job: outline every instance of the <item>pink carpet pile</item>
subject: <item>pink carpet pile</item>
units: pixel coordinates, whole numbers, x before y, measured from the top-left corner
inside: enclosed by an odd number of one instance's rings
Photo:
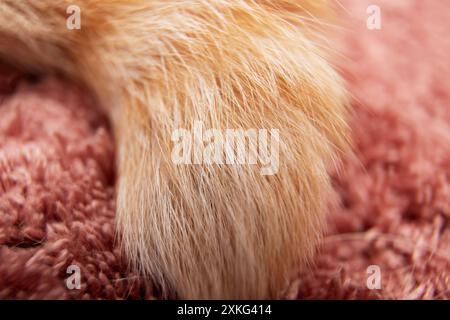
[[[343,62],[340,68],[353,98],[351,124],[356,157],[345,159],[341,173],[334,178],[339,206],[329,212],[328,231],[318,255],[310,270],[297,276],[286,291],[285,297],[292,299],[450,299],[450,64],[447,57],[450,47],[450,40],[448,36],[450,3],[446,1],[396,0],[378,0],[382,15],[381,30],[369,30],[366,26],[368,0],[341,0],[344,18],[347,22],[342,38]],[[118,250],[114,232],[114,142],[106,120],[84,90],[57,78],[29,79],[3,66],[0,70],[0,299],[75,299],[154,298],[157,294],[150,284],[128,270],[126,262]],[[81,273],[81,289],[69,290],[66,284],[69,265],[79,265]],[[381,288],[369,288],[367,284],[370,266],[380,268]]]

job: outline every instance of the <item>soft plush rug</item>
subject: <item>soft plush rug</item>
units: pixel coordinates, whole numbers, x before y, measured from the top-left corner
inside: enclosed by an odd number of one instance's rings
[[[297,299],[450,299],[450,108],[450,64],[447,57],[450,46],[448,35],[450,3],[446,1],[390,0],[376,1],[382,13],[381,31],[366,28],[367,8],[374,1],[358,0],[340,0],[343,10],[342,17],[348,23],[342,31],[342,55],[339,65],[353,99],[352,126],[355,156],[344,159],[341,172],[335,175],[335,187],[338,192],[338,206],[330,209],[328,231],[316,260],[309,271],[299,274],[286,291],[285,298]],[[84,90],[57,78],[31,79],[3,66],[0,71],[0,298],[48,299],[137,298],[152,298],[158,295],[149,283],[130,272],[117,247],[114,236],[114,143],[106,121]],[[67,268],[72,265],[79,266],[81,274],[80,289],[67,289]],[[374,266],[380,273],[380,287],[374,288],[369,284]]]

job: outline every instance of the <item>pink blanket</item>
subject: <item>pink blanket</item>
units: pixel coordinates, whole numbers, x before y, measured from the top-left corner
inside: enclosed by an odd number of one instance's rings
[[[378,1],[382,15],[381,30],[368,30],[366,26],[368,0],[341,0],[346,10],[342,15],[348,24],[343,33],[342,44],[345,55],[341,69],[354,100],[352,126],[356,158],[345,159],[341,174],[334,177],[339,206],[330,210],[327,236],[312,269],[295,278],[286,292],[286,298],[312,299],[321,298],[348,299],[360,298],[417,299],[449,299],[450,293],[450,65],[448,61],[450,20],[447,16],[450,9],[449,1]],[[81,89],[59,79],[45,78],[36,82],[22,78],[15,72],[2,68],[0,72],[0,298],[44,298],[48,299],[93,298],[151,298],[156,295],[150,283],[127,271],[127,266],[116,246],[114,236],[114,145],[107,123],[86,93]],[[81,289],[69,290],[66,281],[70,275],[66,272],[69,265],[79,265],[81,273]],[[380,273],[381,281],[379,289],[368,286],[374,265]]]

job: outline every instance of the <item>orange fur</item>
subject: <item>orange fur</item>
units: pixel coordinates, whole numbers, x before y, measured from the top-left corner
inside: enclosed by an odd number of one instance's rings
[[[134,267],[161,286],[164,295],[185,298],[272,298],[278,296],[295,269],[310,259],[321,237],[325,202],[331,191],[327,165],[335,160],[336,151],[346,145],[345,96],[340,79],[328,62],[321,47],[321,22],[329,8],[328,1],[306,0],[267,1],[263,0],[141,0],[77,1],[81,9],[81,30],[66,29],[68,0],[29,1],[0,0],[0,58],[29,71],[43,73],[60,73],[89,87],[99,99],[110,117],[117,142],[117,224],[121,246]],[[281,141],[279,173],[271,176],[260,176],[258,166],[176,165],[171,161],[171,130],[192,126],[194,120],[201,120],[208,128],[279,128]]]

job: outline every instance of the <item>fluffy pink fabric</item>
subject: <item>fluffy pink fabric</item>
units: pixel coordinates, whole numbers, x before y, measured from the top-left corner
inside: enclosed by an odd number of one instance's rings
[[[56,79],[46,79],[34,85],[20,83],[14,95],[7,97],[0,107],[0,298],[117,298],[149,296],[151,292],[143,285],[137,284],[136,277],[127,272],[114,243],[114,192],[113,141],[104,121],[85,94],[79,89]],[[81,290],[68,290],[65,281],[70,275],[66,273],[67,267],[73,264],[81,267]]]
[[[304,276],[292,285],[290,297],[307,298],[343,298],[441,299],[450,297],[450,113],[450,101],[450,65],[448,61],[450,20],[446,16],[450,9],[450,3],[443,1],[378,1],[382,15],[382,30],[368,30],[366,26],[366,9],[373,1],[347,0],[342,2],[347,10],[348,28],[344,33],[344,50],[348,60],[343,67],[350,91],[354,97],[354,117],[351,125],[358,160],[346,160],[341,176],[336,178],[336,187],[340,194],[341,208],[331,213],[329,225],[330,230],[313,272]],[[368,290],[367,285],[367,268],[371,265],[380,266],[382,278],[381,290]]]
[[[291,284],[286,296],[290,298],[380,298],[441,299],[450,297],[450,111],[448,107],[450,100],[450,65],[448,61],[450,20],[445,16],[450,9],[450,3],[443,1],[377,1],[382,11],[382,30],[372,32],[366,28],[366,10],[370,2],[366,0],[340,0],[347,11],[344,17],[349,21],[342,42],[347,59],[342,68],[355,102],[352,126],[357,159],[346,159],[340,176],[336,176],[335,185],[339,193],[340,206],[329,214],[329,231],[315,265]],[[29,83],[10,70],[0,70],[0,298],[153,298],[152,286],[129,272],[114,243],[114,187],[113,140],[104,119],[93,103],[81,89],[55,78],[44,79],[37,83]],[[67,290],[67,267],[73,263],[81,268],[81,290]],[[367,267],[377,264],[381,270],[381,290],[367,289]]]

